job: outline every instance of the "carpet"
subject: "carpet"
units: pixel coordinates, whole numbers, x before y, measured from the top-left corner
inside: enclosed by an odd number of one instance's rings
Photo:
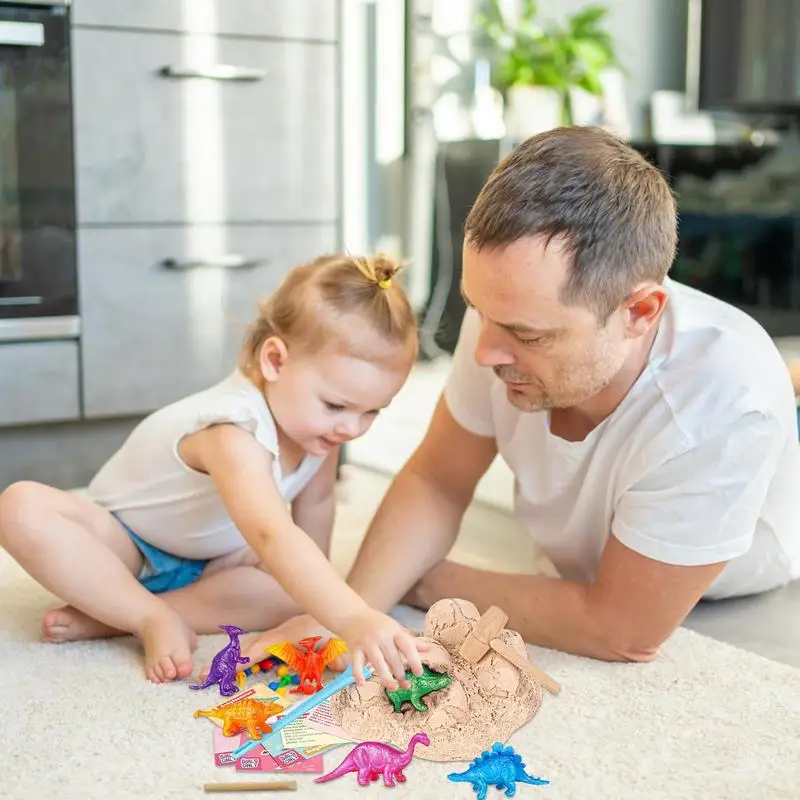
[[[518,785],[516,797],[565,800],[657,798],[661,800],[742,800],[800,797],[800,671],[715,641],[682,628],[669,640],[657,662],[646,665],[612,665],[530,647],[531,657],[564,686],[559,698],[545,694],[542,710],[509,740],[527,763],[528,772],[551,781],[547,786]],[[185,684],[152,686],[143,678],[139,651],[132,638],[54,646],[37,642],[40,616],[54,599],[31,581],[0,551],[0,797],[53,799],[199,798],[204,782],[236,780],[231,770],[213,767],[210,723],[191,715],[213,697],[188,690]],[[407,783],[389,790],[378,784],[361,789],[352,773],[327,785],[313,784],[313,775],[297,775],[297,793],[250,793],[227,796],[324,798],[361,797],[472,800],[471,785],[450,783],[445,774],[465,769],[465,763],[440,764],[416,759],[407,770]],[[207,660],[226,642],[225,636],[202,637],[199,658]],[[349,748],[341,747],[325,754],[326,771],[339,763]],[[407,623],[418,626],[423,615],[401,607],[395,614]],[[487,800],[505,796],[491,787]]]

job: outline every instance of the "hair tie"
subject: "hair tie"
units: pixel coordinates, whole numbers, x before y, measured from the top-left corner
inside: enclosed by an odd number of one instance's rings
[[[387,278],[378,281],[378,286],[383,289],[388,289],[391,285],[391,278]]]

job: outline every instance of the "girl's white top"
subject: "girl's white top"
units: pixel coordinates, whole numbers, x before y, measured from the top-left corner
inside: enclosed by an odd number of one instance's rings
[[[185,465],[178,453],[178,445],[183,437],[214,424],[232,423],[249,432],[273,457],[273,476],[281,494],[289,504],[308,483],[324,460],[323,456],[306,456],[295,471],[285,475],[281,472],[277,428],[263,394],[237,369],[225,379],[210,388],[184,398],[153,413],[140,422],[121,447],[98,472],[88,487],[90,498],[113,513],[143,540],[174,555],[195,559],[211,559],[238,550],[247,544],[232,520],[211,478]]]

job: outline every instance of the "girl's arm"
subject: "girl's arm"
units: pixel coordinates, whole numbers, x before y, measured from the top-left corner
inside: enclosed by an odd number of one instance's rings
[[[272,474],[272,458],[250,434],[232,424],[220,424],[188,436],[180,444],[181,457],[193,468],[206,472],[213,480],[236,526],[283,589],[315,619],[344,639],[351,654],[356,685],[364,685],[363,666],[368,661],[379,679],[389,688],[408,687],[405,660],[414,674],[421,675],[423,671],[420,655],[427,647],[389,616],[372,608],[338,575],[321,549],[295,522],[274,481]]]
[[[323,551],[295,522],[275,483],[272,472],[272,456],[247,432],[232,424],[218,424],[184,437],[180,445],[180,455],[190,467],[206,473],[212,478],[233,521],[245,539],[260,557],[270,573],[293,599],[330,630],[340,631],[354,618],[371,610],[335,571]]]

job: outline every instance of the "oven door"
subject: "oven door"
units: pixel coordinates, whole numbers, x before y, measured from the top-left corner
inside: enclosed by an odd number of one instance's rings
[[[69,8],[67,3],[0,3],[0,341],[76,337],[79,333],[75,223],[75,183],[73,162]]]

